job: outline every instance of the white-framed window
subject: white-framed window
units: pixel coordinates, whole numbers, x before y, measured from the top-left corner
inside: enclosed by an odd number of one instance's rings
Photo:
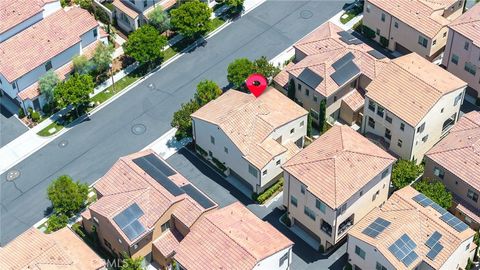
[[[375,127],[375,120],[373,118],[369,117],[368,121],[368,125],[372,128],[374,129]]]
[[[45,63],[45,67],[46,71],[50,71],[48,70],[52,69],[52,64],[50,60]]]
[[[455,54],[452,54],[451,61],[453,63],[456,65],[458,64],[459,60],[459,56]]]
[[[465,41],[464,45],[464,49],[467,50],[469,49],[469,42],[467,41]]]
[[[473,75],[474,76],[476,75],[476,71],[477,67],[473,64],[470,62],[466,62],[464,67],[465,71],[466,71]]]
[[[276,166],[280,166],[281,164],[281,160],[280,159],[276,161]]]
[[[264,170],[262,173],[263,177],[264,176],[268,173],[268,170]]]
[[[436,40],[433,40],[432,45],[435,45],[436,44]]]
[[[376,262],[376,270],[387,270],[387,268],[378,262]]]
[[[366,255],[365,251],[360,248],[361,247],[355,246],[355,254],[357,254],[360,258],[365,259]]]
[[[477,193],[472,190],[468,189],[467,196],[467,197],[475,202],[478,202],[478,197],[479,197],[478,193]]]
[[[406,124],[402,123],[400,125],[400,130],[403,131],[404,131],[405,127],[405,125]]]
[[[417,133],[419,133],[423,132],[423,131],[425,127],[425,123],[421,123],[423,124],[417,128]]]
[[[226,147],[224,147],[224,152],[228,154],[229,152],[228,148]]]
[[[342,214],[346,211],[347,205],[347,203],[343,204],[342,206],[337,209],[337,216]]]
[[[98,36],[98,31],[96,27],[93,31],[93,34],[95,38]]]
[[[403,144],[403,142],[400,138],[397,143],[397,146],[401,148]]]
[[[399,25],[398,26],[398,22],[394,22],[394,27],[398,29]]]
[[[305,89],[305,96],[309,96],[309,89]]]
[[[165,221],[165,223],[161,225],[161,232],[163,232],[170,228],[170,224],[168,220],[166,223]]]
[[[316,216],[314,212],[309,208],[306,206],[304,206],[304,214],[308,216],[311,219],[315,221],[316,220]]]
[[[257,176],[258,178],[258,172],[256,168],[249,164],[248,166],[248,170],[250,174],[256,178]]]
[[[382,179],[386,177],[389,173],[389,169],[387,167],[387,169],[383,171],[381,176],[382,178]]]
[[[290,130],[290,134],[293,134],[295,131],[295,129],[293,128]]]
[[[377,108],[377,115],[383,118],[384,114],[384,110],[385,111],[383,107],[379,106]]]
[[[304,121],[301,121],[300,123],[300,127],[303,127],[304,125]]]
[[[376,30],[376,34],[379,35],[380,35],[380,29],[377,28]]]
[[[210,136],[210,139],[211,143],[215,145],[215,138],[212,136]]]
[[[459,95],[455,97],[454,104],[454,106],[458,106],[457,105],[462,98],[462,93],[459,94]]]
[[[302,194],[305,194],[305,186],[301,185],[301,189],[300,189]]]
[[[279,261],[279,267],[283,266],[283,265],[285,262],[286,261],[289,259],[289,252],[288,252],[282,256]]]
[[[419,44],[424,47],[426,48],[428,44],[428,39],[420,35],[419,34],[418,43]]]
[[[386,17],[384,13],[382,13],[381,16],[381,21],[384,22],[385,22],[385,17]]]
[[[324,203],[321,201],[317,199],[316,202],[316,208],[320,210],[323,213],[325,213],[326,209],[326,207],[325,203]]]
[[[422,138],[422,140],[424,143],[427,142],[429,135],[428,134],[426,135]]]
[[[292,205],[295,205],[293,206],[297,207],[298,203],[297,199],[292,195],[291,196],[290,201]]]
[[[97,218],[95,217],[93,217],[93,219],[94,223],[99,224],[99,222]]]

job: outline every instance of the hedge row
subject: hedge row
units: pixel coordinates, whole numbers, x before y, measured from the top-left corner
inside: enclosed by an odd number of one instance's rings
[[[262,193],[258,194],[254,193],[252,196],[252,199],[256,201],[261,204],[262,204],[268,199],[278,192],[280,190],[283,188],[284,180],[282,176],[276,183],[267,189]]]

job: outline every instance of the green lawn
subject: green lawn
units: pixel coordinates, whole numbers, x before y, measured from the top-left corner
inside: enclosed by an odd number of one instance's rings
[[[209,33],[213,31],[225,23],[225,22],[226,21],[221,18],[216,18],[212,20],[212,29]]]
[[[133,72],[118,81],[115,82],[113,86],[108,87],[108,88],[91,98],[91,101],[95,103],[95,104],[100,103],[100,104],[104,102],[110,98],[114,95],[122,90],[137,80],[140,76],[140,75],[135,72]]]
[[[60,130],[64,128],[64,126],[57,123],[58,122],[54,122],[52,123],[37,133],[37,135],[44,137],[47,137],[55,134],[60,131]],[[49,133],[50,128],[51,129],[53,128],[57,129],[52,133]]]
[[[364,10],[360,7],[356,7],[349,10],[342,14],[340,18],[340,22],[343,24],[345,24],[362,12]],[[348,15],[345,17],[344,19],[344,15]]]

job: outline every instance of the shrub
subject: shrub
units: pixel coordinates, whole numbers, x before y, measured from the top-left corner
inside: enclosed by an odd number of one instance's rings
[[[423,171],[423,167],[421,165],[417,165],[415,162],[407,160],[398,160],[393,167],[391,179],[393,186],[397,189],[403,188],[408,185],[420,176]]]
[[[291,79],[288,85],[288,96],[291,100],[295,100],[295,84],[293,79]]]
[[[360,32],[362,28],[363,24],[363,20],[358,21],[356,24],[353,25],[352,29],[358,32]]]
[[[376,34],[375,31],[364,25],[363,24],[362,30],[363,28],[363,34],[368,38],[375,38]]]
[[[289,227],[291,227],[292,223],[291,225],[291,221],[289,217],[288,219],[288,214],[286,213],[283,215],[282,215],[281,219],[284,224]]]
[[[320,244],[319,248],[319,252],[322,253],[324,253],[325,250],[323,245]]]
[[[224,164],[214,157],[212,157],[212,160],[215,165],[223,172],[227,170],[227,168]]]
[[[467,263],[467,264],[465,268],[465,270],[469,270],[473,269],[473,265],[474,267],[473,263],[469,257]]]
[[[382,36],[380,36],[380,44],[384,47],[386,48],[386,46],[387,48],[389,44],[389,40],[386,38]]]
[[[108,14],[102,9],[97,7],[97,8],[94,9],[94,15],[96,19],[101,21],[102,23],[106,24],[110,24],[110,18]]]
[[[262,193],[258,194],[254,193],[252,196],[252,199],[256,201],[261,204],[262,204],[268,199],[282,189],[284,182],[283,176],[282,178],[273,185],[267,189]]]
[[[18,112],[18,116],[20,119],[25,117],[25,113],[23,109],[24,108],[19,108]]]
[[[197,145],[196,146],[195,145],[196,149],[201,155],[205,156],[209,155],[208,154],[204,149]]]
[[[33,111],[31,114],[31,118],[34,122],[38,122],[39,121],[41,117],[39,113],[37,111]]]
[[[442,182],[430,180],[424,178],[413,185],[414,188],[425,195],[445,209],[449,209],[451,207],[453,198],[451,193],[447,190],[445,186]]]
[[[51,215],[47,223],[47,233],[53,232],[63,228],[67,225],[68,221],[68,217],[67,216],[63,214],[59,214],[55,213],[56,214]]]
[[[85,232],[82,229],[79,223],[76,223],[72,225],[72,227],[73,231],[77,233],[81,238],[85,238],[86,236]]]

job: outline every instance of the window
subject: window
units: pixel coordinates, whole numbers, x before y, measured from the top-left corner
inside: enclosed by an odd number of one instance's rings
[[[301,90],[301,86],[302,88],[301,84],[297,84],[297,88],[300,92]]]
[[[476,193],[473,191],[469,189],[468,188],[467,197],[469,198],[475,202],[478,202],[478,193]]]
[[[368,121],[368,125],[372,128],[374,129],[375,127],[375,122],[373,118],[369,117]]]
[[[375,102],[374,102],[370,100],[369,103],[368,107],[371,111],[375,112]]]
[[[361,190],[360,193],[359,197],[360,195],[360,197],[363,196],[363,190]]]
[[[283,266],[284,263],[286,263],[284,262],[288,260],[289,256],[289,252],[287,252],[287,253],[283,255],[280,259],[279,263],[279,267]]]
[[[425,135],[422,139],[422,140],[424,143],[427,142],[429,136],[427,135],[429,134]]]
[[[301,193],[304,194],[305,194],[305,188],[302,184],[301,189]]]
[[[377,115],[383,118],[384,114],[384,108],[380,106],[378,106],[377,109]]]
[[[470,49],[469,48],[469,42],[467,41],[465,41],[464,48],[466,50]]]
[[[309,89],[306,89],[305,91],[305,95],[308,96],[309,96]]]
[[[318,98],[315,94],[313,97],[314,102],[318,102]]]
[[[385,22],[385,15],[383,12],[381,15],[381,21],[384,22]]]
[[[394,27],[397,28],[398,28],[398,22],[394,22]]]
[[[435,175],[440,178],[442,179],[444,178],[444,174],[445,174],[443,169],[436,167],[434,167],[434,175]]]
[[[46,71],[50,71],[48,70],[52,69],[52,65],[51,61],[47,61],[45,64],[45,67]]]
[[[428,43],[428,40],[424,37],[420,35],[418,39],[418,44],[419,44],[424,47],[426,48]]]
[[[161,232],[163,232],[170,228],[170,224],[168,220],[166,223],[165,221],[165,223],[161,225]]]
[[[436,40],[433,40],[432,45],[435,45],[436,44]]]
[[[356,246],[355,247],[355,254],[356,254],[363,259],[365,259],[365,251],[363,251],[360,247]]]
[[[308,216],[311,219],[315,221],[316,220],[316,216],[314,212],[309,208],[306,206],[304,206],[304,214]]]
[[[251,165],[249,164],[248,170],[251,175],[255,177],[256,177],[258,176],[257,171],[257,169]]]
[[[391,130],[387,128],[385,130],[385,136],[384,137],[389,140],[391,140]]]
[[[462,99],[462,93],[460,93],[456,98],[455,96],[454,105],[455,106],[457,106],[458,102]]]
[[[397,143],[397,146],[401,148],[403,143],[401,139],[399,139]]]
[[[112,249],[112,247],[110,243],[105,239],[103,239],[104,241],[105,246],[106,246],[110,249]]]
[[[314,111],[316,110],[310,109],[310,114],[312,117],[313,118],[317,120],[319,119],[319,115],[318,112]]]
[[[215,138],[212,136],[210,136],[210,140],[212,144],[215,144]]]
[[[262,173],[263,177],[264,176],[268,173],[267,171],[269,170],[264,170]]]
[[[447,36],[447,32],[444,32],[443,34],[443,38],[445,38]]]
[[[381,175],[382,179],[386,177],[389,173],[389,169],[387,169],[381,173],[383,174]]]
[[[295,131],[295,129],[293,128],[290,130],[290,134],[293,134]]]
[[[379,194],[379,189],[377,192],[373,194],[372,198],[372,202],[375,201]],[[385,183],[383,187],[384,189],[385,185]]]
[[[405,125],[406,124],[402,123],[400,125],[400,130],[403,131],[404,131],[405,127]]]
[[[149,1],[145,0],[144,0],[143,4],[144,8],[147,7],[147,2]]]
[[[213,155],[214,154],[210,151],[208,151],[208,154],[211,158]]]
[[[296,208],[298,204],[298,203],[297,199],[293,196],[291,196],[291,201],[290,199],[291,204],[295,206]]]
[[[346,202],[345,204],[338,208],[337,211],[337,215],[341,215],[342,214],[346,211],[347,206]]]
[[[380,262],[376,262],[376,270],[387,270],[387,268],[379,263]]]
[[[417,133],[419,133],[423,132],[425,127],[425,123],[422,124],[422,125],[417,128]]]
[[[376,30],[376,34],[379,35],[380,35],[380,29],[377,28]]]
[[[303,127],[304,125],[304,121],[301,121],[300,123],[300,127]]]
[[[0,86],[2,84],[2,80],[0,78]]]
[[[338,101],[337,100],[337,96],[334,96],[334,102]]]
[[[316,208],[320,210],[323,213],[325,213],[326,209],[326,205],[324,203],[317,199],[316,202]]]
[[[464,69],[474,76],[476,75],[476,66],[469,62],[466,62],[465,65]]]
[[[98,36],[98,31],[96,27],[93,31],[93,34],[95,38]]]
[[[99,222],[97,218],[95,217],[93,217],[93,219],[94,223],[99,224]]]
[[[453,63],[456,65],[458,64],[459,60],[459,56],[458,56],[454,54],[452,54],[451,61]]]
[[[228,154],[228,148],[226,147],[224,147],[224,152]]]
[[[464,250],[468,250],[470,247],[470,243],[466,245],[466,249]]]
[[[444,112],[444,108],[442,108],[441,111],[442,114]]]
[[[281,160],[280,159],[276,161],[276,166],[280,166],[281,162]]]
[[[385,120],[390,123],[392,123],[392,119],[388,114],[385,116]]]
[[[12,84],[12,88],[15,89],[16,89],[16,82],[15,80]]]

